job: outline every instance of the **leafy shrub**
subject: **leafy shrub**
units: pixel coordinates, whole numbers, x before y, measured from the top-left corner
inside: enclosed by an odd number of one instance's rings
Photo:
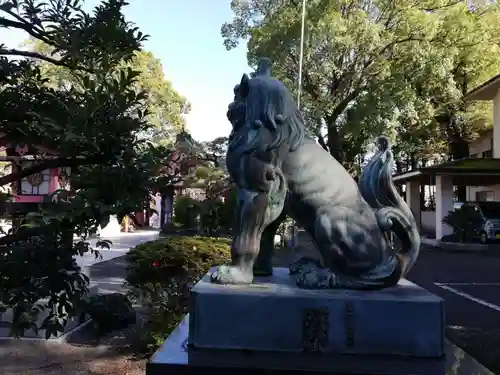
[[[198,201],[192,198],[185,196],[179,196],[175,198],[174,207],[174,218],[175,222],[179,223],[182,227],[187,228],[196,228],[196,218],[200,215],[201,211],[200,205]]]
[[[220,212],[220,225],[223,230],[229,233],[232,231],[235,220],[235,214],[237,207],[237,187],[233,187],[227,192],[225,201]]]
[[[235,212],[237,208],[237,189],[234,187],[229,189],[225,195],[225,199],[224,200],[219,197],[215,197],[204,200],[201,204],[201,223],[203,228],[207,231],[209,236],[215,233],[222,233],[226,234],[231,233],[235,220]]]
[[[453,232],[453,238],[459,242],[465,242],[467,238],[470,238],[470,229],[473,228],[473,224],[470,219],[470,216],[465,213],[463,209],[456,209],[458,210],[451,211],[443,218],[442,222],[452,228]]]
[[[151,283],[168,283],[174,278],[198,277],[207,272],[212,265],[227,263],[230,255],[229,250],[230,240],[223,238],[196,237],[172,236],[140,244],[126,254],[127,268],[127,274],[126,279],[129,285],[136,286]]]
[[[230,240],[221,238],[172,236],[141,244],[126,254],[127,268],[126,280],[129,287],[131,296],[140,301],[147,315],[147,321],[142,329],[144,350],[149,352],[154,350],[161,344],[187,311],[190,288],[214,265],[230,262]]]
[[[120,293],[113,293],[109,294],[98,294],[90,297],[88,302],[86,311],[92,320],[94,327],[98,333],[102,334],[110,332],[114,330],[124,328],[136,322],[136,314],[128,297]]]
[[[212,199],[207,199],[201,202],[201,224],[203,229],[207,231],[208,235],[211,236],[215,232],[222,230],[222,225],[221,220],[224,208],[224,202],[219,198],[210,198]]]

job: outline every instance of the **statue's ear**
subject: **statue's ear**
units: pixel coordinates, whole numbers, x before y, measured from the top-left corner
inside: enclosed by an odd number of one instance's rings
[[[249,76],[246,74],[244,74],[239,85],[239,91],[242,98],[244,98],[248,96],[249,90]]]

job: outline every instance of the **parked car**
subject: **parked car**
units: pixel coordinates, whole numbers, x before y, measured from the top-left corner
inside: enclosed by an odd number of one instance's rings
[[[500,240],[500,202],[466,202],[459,208],[455,209],[453,216],[455,216],[453,228],[455,232],[460,234],[462,242],[466,242],[472,240],[477,240],[482,244],[492,241]]]

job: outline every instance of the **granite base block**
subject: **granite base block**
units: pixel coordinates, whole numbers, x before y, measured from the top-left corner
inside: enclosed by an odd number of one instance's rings
[[[287,268],[275,268],[273,277],[258,277],[252,285],[219,285],[210,283],[209,273],[192,288],[189,324],[189,343],[192,347],[201,349],[245,350],[300,353],[305,352],[374,355],[397,355],[428,358],[435,358],[443,355],[444,339],[444,305],[443,300],[424,289],[406,280],[401,280],[397,286],[378,291],[330,290],[305,290],[296,286],[294,277],[289,275]]]
[[[445,339],[444,346],[444,356],[436,359],[427,359],[396,356],[375,356],[340,354],[325,355],[320,353],[297,353],[235,350],[194,349],[187,345],[188,337],[188,317],[186,317],[174,331],[162,346],[152,357],[146,367],[146,375],[204,375],[211,372],[221,375],[280,375],[335,374],[352,375],[367,374],[422,375],[444,375],[448,374],[461,375],[495,375],[480,364],[459,348]]]

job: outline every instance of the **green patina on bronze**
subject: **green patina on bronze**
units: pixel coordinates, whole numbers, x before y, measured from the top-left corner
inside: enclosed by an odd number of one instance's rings
[[[229,105],[228,117],[233,127],[230,137],[226,161],[228,171],[238,188],[238,202],[231,250],[232,264],[219,266],[211,276],[212,282],[223,284],[251,284],[255,274],[268,275],[272,273],[273,239],[279,224],[287,214],[310,234],[322,257],[322,264],[309,259],[302,259],[290,266],[290,273],[294,275],[298,286],[311,289],[338,288],[365,289],[378,289],[393,286],[411,269],[419,254],[420,238],[413,214],[396,189],[392,180],[393,157],[387,137],[380,137],[377,141],[378,149],[363,171],[358,184],[334,158],[317,143],[306,128],[304,120],[290,91],[278,80],[270,76],[270,60],[262,59],[256,72],[250,77],[245,74],[234,90],[234,101]],[[400,240],[401,248],[395,248],[390,240],[392,233]]]

